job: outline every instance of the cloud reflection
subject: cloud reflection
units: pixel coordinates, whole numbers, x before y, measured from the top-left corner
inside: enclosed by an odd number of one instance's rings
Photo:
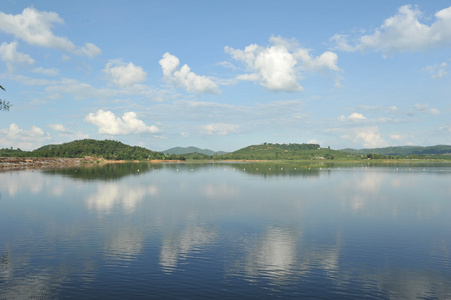
[[[123,228],[118,230],[110,239],[107,243],[106,248],[106,254],[122,260],[131,260],[141,253],[143,246],[143,238],[141,230],[134,230],[131,228]]]
[[[279,279],[291,273],[294,269],[296,265],[296,246],[298,238],[300,238],[300,233],[284,230],[280,228],[270,228],[258,243],[257,248],[250,252],[247,258],[246,273],[250,275],[255,275],[261,273],[266,274],[274,278]]]
[[[214,241],[217,235],[215,231],[198,225],[188,225],[185,229],[165,237],[162,243],[159,259],[159,263],[165,273],[171,273],[176,269],[181,260],[185,259],[197,251],[201,250],[201,249]]]
[[[0,172],[0,187],[2,191],[7,191],[8,196],[15,197],[20,193],[26,192],[35,195],[44,192],[50,195],[58,197],[68,192],[69,189],[73,188],[73,184],[64,184],[68,181],[63,177],[52,178],[41,176],[41,170],[15,170],[13,171],[8,171]]]
[[[138,203],[147,196],[153,196],[158,194],[158,187],[155,185],[146,186],[140,185],[131,186],[124,184],[120,184],[116,182],[102,182],[98,184],[97,192],[86,197],[85,200],[89,210],[94,211],[101,215],[109,214],[117,205],[124,213],[130,214],[134,212]]]
[[[21,272],[14,272],[18,269],[16,265],[22,264],[24,259],[21,257],[15,259],[11,257],[9,251],[6,251],[0,254],[0,299],[50,299],[59,298],[57,291],[54,287],[59,286],[64,280],[65,276],[54,276],[54,270],[50,268],[35,269],[34,273],[26,275],[21,274]],[[25,261],[30,259],[28,257]]]
[[[310,244],[302,240],[302,233],[297,230],[277,227],[275,228],[269,228],[261,237],[254,241],[247,247],[244,262],[235,262],[230,270],[230,275],[244,273],[248,280],[252,281],[259,277],[265,277],[271,280],[274,284],[279,285],[285,282],[307,274],[314,269],[321,269],[323,273],[327,274],[331,277],[335,276],[339,269],[339,236],[332,241],[332,245],[324,245],[313,249]]]
[[[2,190],[8,191],[8,195],[12,197],[16,196],[20,191],[29,190],[32,194],[36,194],[40,192],[44,186],[43,179],[39,176],[35,176],[34,172],[28,171],[13,171],[9,172],[4,172],[0,173],[1,178],[0,182],[0,186]]]
[[[365,212],[368,208],[368,206],[375,198],[379,200],[384,199],[384,197],[381,193],[381,188],[386,180],[387,178],[387,174],[374,172],[362,172],[357,180],[344,180],[337,186],[336,195],[341,198],[343,205],[349,207],[354,212]]]
[[[361,278],[364,278],[367,284],[374,283],[377,289],[378,290],[387,295],[386,299],[450,299],[451,295],[451,285],[444,283],[443,279],[438,280],[437,276],[431,276],[426,273],[421,272],[421,273],[406,269],[394,270],[395,269],[390,269],[374,274],[361,274]]]
[[[231,185],[225,183],[217,184],[206,183],[200,187],[201,189],[201,193],[210,198],[215,198],[213,199],[222,198],[226,198],[233,197],[239,194],[239,191],[235,186]]]

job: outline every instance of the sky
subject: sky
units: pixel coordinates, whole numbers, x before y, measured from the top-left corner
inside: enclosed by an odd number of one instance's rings
[[[265,143],[314,143],[334,149],[417,145],[426,146],[451,143],[451,12],[451,1],[302,0],[266,1],[220,0],[110,1],[0,0],[0,83],[7,91],[0,91],[0,98],[13,104],[9,111],[0,111],[0,148],[31,150],[50,144],[59,144],[87,138],[115,140],[160,152],[176,146],[206,148],[216,151],[234,151],[249,145]]]

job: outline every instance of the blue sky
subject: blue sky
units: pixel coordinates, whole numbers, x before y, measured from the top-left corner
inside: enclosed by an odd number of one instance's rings
[[[214,150],[233,151],[246,146],[265,142],[280,143],[316,143],[333,149],[382,147],[386,146],[451,144],[451,82],[449,74],[451,61],[451,1],[441,1],[271,1],[25,1],[3,0],[0,9],[0,83],[7,91],[0,91],[0,98],[13,103],[9,112],[0,112],[0,148],[9,147],[32,150],[46,144],[57,144],[85,138],[110,139],[159,151],[178,146],[195,146]]]

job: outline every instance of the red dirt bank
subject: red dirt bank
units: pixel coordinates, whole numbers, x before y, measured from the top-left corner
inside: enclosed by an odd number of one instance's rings
[[[131,161],[117,160],[108,160],[91,157],[79,158],[35,158],[13,157],[0,157],[0,171],[5,170],[33,169],[44,169],[76,166],[83,165],[99,164],[112,163],[122,163],[129,162]],[[163,160],[151,160],[150,163],[173,162],[174,164],[182,161],[176,160],[167,161]],[[137,160],[132,162],[138,162]]]
[[[54,168],[70,166],[78,166],[78,165],[97,162],[98,161],[93,159],[87,158],[33,158],[11,157],[0,157],[0,170],[23,169],[31,169],[50,168]]]

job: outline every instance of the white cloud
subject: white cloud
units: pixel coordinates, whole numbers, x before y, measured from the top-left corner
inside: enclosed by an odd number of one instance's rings
[[[394,134],[390,135],[390,138],[394,140],[400,140],[401,139],[401,135],[397,134]]]
[[[288,40],[280,37],[270,37],[271,45],[264,47],[256,44],[252,44],[244,48],[244,50],[231,48],[227,46],[224,48],[225,52],[231,55],[233,59],[243,62],[251,73],[239,75],[237,79],[241,80],[256,81],[269,90],[278,91],[302,91],[303,87],[298,82],[303,78],[300,72],[318,72],[322,73],[339,71],[337,64],[338,57],[334,52],[327,51],[317,57],[311,56],[308,49],[300,48],[294,40]]]
[[[355,120],[363,120],[367,118],[362,115],[363,114],[357,113],[352,113],[348,118],[348,119]]]
[[[0,129],[0,145],[7,147],[14,145],[23,150],[32,150],[43,144],[42,143],[47,140],[51,137],[40,128],[36,126],[32,126],[31,129],[27,130],[22,129],[17,125],[13,123],[6,129]]]
[[[77,52],[84,54],[91,58],[101,54],[102,52],[100,48],[99,48],[95,45],[91,43],[85,43],[85,46],[80,48]]]
[[[55,84],[58,82],[49,80],[48,79],[34,78],[28,76],[20,75],[13,75],[8,78],[10,79],[19,82],[22,84],[34,86],[32,85],[50,85]]]
[[[360,106],[357,106],[358,109],[366,111],[380,112],[387,113],[391,113],[398,112],[399,110],[397,106],[386,107],[380,106],[358,105]]]
[[[438,79],[443,77],[447,75],[448,71],[447,73],[448,64],[445,62],[442,63],[438,65],[434,65],[426,67],[425,70],[431,73],[433,79]]]
[[[48,127],[58,132],[63,133],[70,133],[70,130],[64,127],[64,125],[60,124],[49,124]]]
[[[217,64],[225,68],[232,69],[234,71],[236,70],[236,66],[231,63],[227,61],[224,61]]]
[[[313,139],[311,140],[310,140],[306,143],[309,144],[320,144],[318,140],[317,139]]]
[[[360,144],[366,148],[375,148],[388,146],[384,139],[380,135],[378,127],[364,127],[362,128],[356,128],[348,130],[346,135],[343,136],[343,138],[351,140],[356,143]]]
[[[438,109],[434,108],[429,108],[429,105],[425,104],[424,105],[420,104],[415,104],[414,107],[414,109],[420,112],[435,114],[435,115],[440,114],[440,111]]]
[[[429,108],[429,112],[435,115],[441,114],[440,113],[440,111],[439,110],[435,108],[431,108],[430,110]]]
[[[127,64],[123,63],[120,61],[113,61],[115,62],[110,62],[106,64],[104,71],[108,76],[112,83],[122,88],[131,86],[137,83],[145,81],[147,78],[147,74],[141,66],[136,66],[131,62]]]
[[[200,93],[220,93],[218,85],[212,81],[209,77],[197,75],[198,74],[193,73],[188,65],[184,65],[178,69],[177,69],[180,63],[180,61],[177,57],[166,52],[163,57],[159,62],[161,66],[163,73],[164,77],[167,81],[173,85],[178,88],[183,88],[189,92]]]
[[[48,69],[40,67],[39,67],[32,70],[34,73],[38,73],[43,74],[49,76],[58,76],[59,74],[59,70],[56,68],[52,68]]]
[[[77,54],[84,54],[90,57],[100,54],[101,50],[95,45],[87,42],[84,47],[77,47],[68,39],[64,37],[55,36],[52,31],[53,24],[64,24],[64,22],[56,12],[50,12],[40,11],[32,7],[29,7],[24,9],[22,13],[17,15],[7,14],[0,12],[0,30],[7,33],[14,35],[15,37],[23,40],[30,44],[45,47],[53,48]]]
[[[343,51],[353,52],[358,50],[358,48],[359,47],[350,45],[348,40],[350,35],[336,34],[334,36],[330,38],[330,41],[334,44],[333,49]]]
[[[98,89],[86,83],[80,82],[74,79],[64,78],[57,82],[52,82],[45,90],[53,96],[51,97],[59,97],[60,94],[70,94],[74,95],[74,99],[79,100],[88,98],[96,98],[100,99],[114,96],[118,92],[104,88]]]
[[[86,116],[84,120],[87,122],[97,126],[99,134],[120,135],[130,134],[147,133],[157,133],[161,130],[155,126],[147,126],[143,121],[138,119],[135,112],[128,112],[124,113],[122,117],[118,117],[114,115],[111,111],[98,110],[97,113],[91,113]]]
[[[371,34],[359,37],[353,45],[347,41],[351,38],[347,35],[336,35],[330,39],[335,43],[335,49],[346,51],[352,51],[372,49],[382,52],[385,55],[408,51],[422,51],[434,48],[451,45],[451,7],[441,10],[435,14],[435,22],[429,25],[422,23],[421,20],[422,12],[415,6],[407,5],[400,7],[397,14],[385,20],[384,23]]]
[[[354,121],[359,121],[367,119],[367,118],[362,115],[363,114],[357,113],[353,113],[347,117],[343,116],[345,115],[340,116],[340,118],[339,119],[343,121],[349,120]]]
[[[15,69],[15,65],[19,64],[20,65],[30,65],[34,64],[35,61],[28,55],[17,51],[17,45],[18,45],[17,41],[14,41],[10,43],[3,42],[0,46],[0,56],[6,63],[7,67],[10,72],[13,72]]]
[[[237,131],[239,127],[238,125],[221,123],[213,123],[206,125],[202,126],[202,128],[206,134],[211,135],[225,135],[236,132]]]

